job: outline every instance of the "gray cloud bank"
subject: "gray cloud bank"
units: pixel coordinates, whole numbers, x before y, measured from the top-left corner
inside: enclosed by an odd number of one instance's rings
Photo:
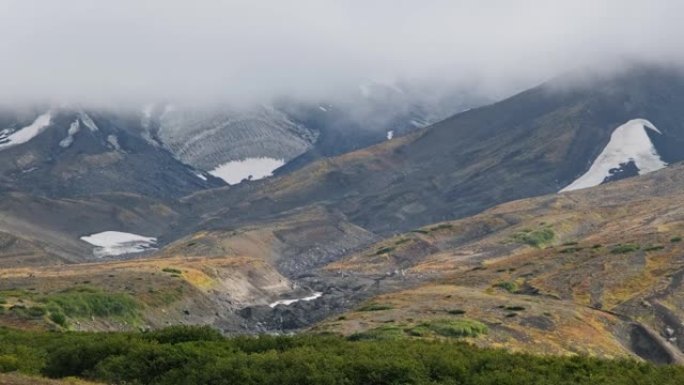
[[[191,1],[169,0],[0,0],[0,103],[41,101],[91,103],[145,102],[159,99],[195,101],[263,101],[274,96],[289,95],[302,98],[331,98],[369,80],[385,82],[408,81],[442,86],[475,83],[486,94],[497,96],[544,80],[556,74],[580,66],[614,68],[627,60],[684,63],[680,40],[684,33],[684,2],[678,0],[644,1],[618,0],[531,1],[485,0],[286,0],[199,0]]]

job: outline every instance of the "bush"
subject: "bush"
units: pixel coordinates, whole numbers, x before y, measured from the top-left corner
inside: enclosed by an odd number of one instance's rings
[[[379,327],[367,330],[367,331],[356,333],[347,338],[352,341],[371,340],[387,340],[405,338],[406,336],[403,330],[396,326],[392,325],[384,325]]]
[[[357,310],[361,312],[376,311],[389,310],[393,308],[391,305],[383,304],[378,304],[372,303],[374,304],[369,304],[361,307]]]
[[[448,310],[447,313],[453,315],[461,315],[466,313],[466,311],[461,309],[451,309],[453,310]]]
[[[20,368],[19,359],[15,355],[11,354],[2,354],[0,357],[0,373],[5,373],[9,372],[16,371]]]
[[[49,319],[56,324],[60,326],[65,327],[67,326],[67,321],[66,317],[61,311],[57,310],[58,311],[51,312],[49,316]]]
[[[561,250],[560,249],[560,253],[575,253],[580,251],[583,249],[580,247],[567,247]]]
[[[224,339],[220,332],[208,326],[196,327],[178,325],[155,331],[146,333],[142,336],[147,340],[152,340],[164,344],[176,344],[186,342],[211,341],[220,341]]]
[[[549,227],[542,227],[544,228],[533,230],[524,230],[513,235],[512,237],[514,241],[536,247],[541,247],[541,246],[550,242],[555,238],[555,234],[553,230]]]
[[[407,330],[386,324],[353,341],[339,337],[306,335],[243,337],[219,339],[179,341],[187,336],[205,336],[205,331],[196,332],[189,329],[175,329],[170,332],[160,331],[160,335],[182,336],[169,339],[172,343],[165,343],[150,337],[155,333],[62,333],[17,331],[0,327],[0,370],[16,370],[30,374],[43,374],[58,378],[75,376],[105,383],[158,385],[233,384],[254,385],[258,384],[303,385],[369,384],[378,385],[402,384],[519,385],[535,384],[584,385],[641,384],[676,385],[684,384],[684,367],[673,365],[656,366],[634,360],[605,360],[584,356],[538,356],[477,347],[455,341],[446,342],[402,337],[413,334],[461,337],[486,332],[486,327],[476,321],[452,320],[432,320]]]
[[[460,319],[454,320],[447,319],[443,320],[436,320],[424,323],[421,325],[441,336],[458,338],[463,337],[476,337],[487,332],[487,326],[478,321],[467,319]]]
[[[524,311],[525,309],[525,307],[521,306],[505,306],[504,308],[505,310],[514,311]]]
[[[515,293],[519,290],[518,286],[515,282],[505,281],[504,282],[500,282],[494,285],[494,286],[505,290],[511,293]]]
[[[682,237],[678,236],[677,236],[670,238],[670,242],[675,243],[681,242],[682,241]]]
[[[632,252],[636,251],[640,249],[640,246],[637,244],[617,244],[612,250],[611,248],[611,253],[614,254],[620,254]]]
[[[104,317],[114,317],[133,318],[137,316],[139,305],[130,295],[122,293],[108,293],[98,290],[85,287],[78,287],[57,293],[46,295],[37,300],[46,304],[50,312],[61,313],[67,317],[76,318],[84,318],[93,316]]]

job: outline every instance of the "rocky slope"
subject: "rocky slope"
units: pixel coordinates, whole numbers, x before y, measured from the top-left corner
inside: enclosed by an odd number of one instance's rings
[[[425,283],[414,288],[373,298],[370,303],[381,305],[376,311],[360,310],[317,326],[317,330],[335,331],[347,334],[375,328],[387,323],[412,325],[436,319],[466,317],[486,322],[492,332],[474,341],[481,345],[509,347],[518,350],[563,354],[580,352],[605,356],[634,355],[659,362],[682,362],[682,337],[681,286],[683,217],[680,208],[683,200],[684,166],[678,165],[648,175],[590,189],[507,203],[470,218],[433,225],[380,242],[327,267],[332,272],[361,275],[384,275],[399,271],[407,277],[420,277]]]

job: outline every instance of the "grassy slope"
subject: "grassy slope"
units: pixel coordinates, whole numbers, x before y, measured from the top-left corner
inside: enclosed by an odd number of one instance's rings
[[[355,311],[317,326],[315,330],[351,334],[388,324],[411,325],[437,317],[458,317],[447,313],[451,309],[465,310],[465,315],[490,325],[490,332],[473,340],[477,344],[546,353],[585,353],[609,356],[631,355],[634,351],[633,325],[641,325],[677,360],[681,360],[681,322],[684,318],[684,295],[680,285],[684,274],[684,244],[676,241],[684,232],[684,194],[680,193],[684,180],[684,167],[677,166],[654,174],[588,190],[518,201],[502,205],[470,218],[431,226],[385,240],[328,267],[332,271],[385,274],[401,270],[408,276],[425,277],[423,286],[375,298],[372,302],[391,304],[391,309],[369,312]],[[507,311],[507,306],[522,306],[525,310]]]

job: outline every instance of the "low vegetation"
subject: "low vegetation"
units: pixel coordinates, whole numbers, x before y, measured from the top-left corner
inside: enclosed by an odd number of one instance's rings
[[[627,243],[629,244],[619,244],[610,250],[612,254],[622,254],[637,251],[640,249],[640,245],[631,243]]]
[[[395,249],[392,247],[383,247],[379,249],[375,252],[375,254],[376,256],[386,254],[391,252]]]
[[[361,307],[357,310],[362,312],[375,311],[389,310],[393,308],[391,305],[383,304],[379,304],[373,303]]]
[[[162,385],[171,384],[240,384],[325,385],[348,384],[402,384],[521,385],[525,384],[584,385],[642,384],[676,385],[684,383],[684,366],[656,366],[631,360],[603,360],[582,356],[544,357],[476,347],[450,339],[442,340],[405,338],[347,339],[335,336],[312,335],[241,337],[227,339],[209,328],[174,327],[160,331],[143,333],[54,333],[18,331],[0,328],[0,370],[55,378],[76,377],[105,383]],[[457,324],[450,321],[437,321],[414,328],[419,333],[469,334],[478,331],[482,326]],[[403,332],[398,326],[383,327],[378,333],[386,337]]]
[[[140,305],[133,297],[124,293],[110,293],[97,289],[85,286],[79,286],[49,294],[40,294],[28,291],[4,291],[3,295],[9,302],[10,298],[14,303],[9,309],[14,315],[24,318],[44,318],[62,327],[68,327],[70,319],[84,319],[98,317],[134,322],[138,317]]]
[[[551,242],[555,239],[555,234],[552,228],[548,226],[544,226],[535,230],[529,229],[525,229],[521,231],[514,234],[511,238],[516,242],[526,244],[535,247],[541,247]]]
[[[163,268],[162,271],[168,273],[172,274],[181,275],[182,273],[182,271],[178,269],[169,267],[165,267],[167,268]]]
[[[511,293],[516,293],[519,289],[518,285],[514,282],[508,281],[504,281],[496,284],[494,286],[502,289],[507,291]]]
[[[466,337],[476,337],[487,332],[487,326],[478,321],[467,319],[442,319],[440,320],[435,320],[424,323],[418,326],[423,326],[440,336],[457,338]]]

